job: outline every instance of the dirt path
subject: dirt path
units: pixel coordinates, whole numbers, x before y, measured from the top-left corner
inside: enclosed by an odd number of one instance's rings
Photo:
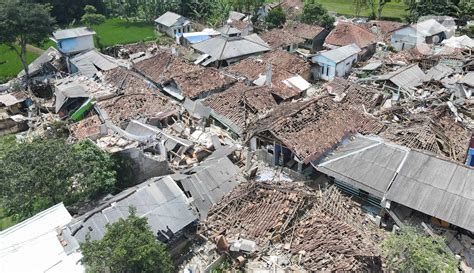
[[[45,50],[42,49],[29,44],[27,44],[26,47],[27,51],[29,51],[35,53],[39,55],[41,55]]]

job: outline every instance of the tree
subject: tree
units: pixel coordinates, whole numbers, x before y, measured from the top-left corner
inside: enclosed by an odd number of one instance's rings
[[[100,14],[97,13],[97,9],[93,6],[87,4],[84,8],[84,14],[81,18],[81,22],[90,28],[94,25],[98,25],[103,23],[106,19],[104,15]]]
[[[30,82],[30,78],[27,60],[26,59],[27,50],[26,49],[27,44],[38,44],[44,41],[53,31],[54,20],[50,14],[51,7],[49,5],[45,5],[33,3],[28,3],[11,0],[0,1],[0,42],[5,44],[18,55],[24,69],[26,78],[26,82],[29,88]]]
[[[161,272],[165,273],[173,271],[170,255],[164,244],[158,241],[149,226],[146,218],[137,217],[135,208],[131,207],[128,209],[130,214],[127,219],[122,219],[108,226],[104,236],[101,240],[91,241],[90,236],[86,236],[86,242],[81,245],[82,257],[82,263],[86,265],[90,271],[95,272]]]
[[[109,155],[98,148],[91,141],[85,141],[72,145],[68,144],[62,139],[36,139],[35,141],[18,144],[0,154],[0,197],[3,201],[3,206],[8,214],[19,220],[29,217],[59,202],[63,202],[67,205],[71,205],[81,201],[85,201],[97,198],[101,194],[111,192],[116,182],[115,164]]]
[[[286,14],[282,8],[281,7],[279,8],[273,9],[269,11],[267,16],[265,19],[267,26],[270,29],[283,26],[286,22]]]
[[[460,10],[465,9],[469,7],[469,3],[467,6],[464,6],[465,1],[461,1],[456,4],[449,0],[404,0],[408,10],[408,14],[407,18],[409,22],[413,23],[418,21],[419,18],[423,16],[436,15],[445,15],[457,17],[465,15],[463,14],[465,13]]]
[[[393,234],[383,242],[382,249],[391,270],[403,272],[457,272],[457,261],[452,253],[448,250],[443,237],[439,236],[427,236],[418,232],[415,227],[407,226],[402,228],[399,234]]]
[[[319,3],[314,0],[305,0],[304,5],[302,16],[302,21],[309,24],[317,24],[329,29],[333,28],[335,20],[334,17],[330,16],[325,8]]]
[[[353,0],[353,3],[355,14],[357,17],[360,16],[362,9],[367,7],[367,0]]]

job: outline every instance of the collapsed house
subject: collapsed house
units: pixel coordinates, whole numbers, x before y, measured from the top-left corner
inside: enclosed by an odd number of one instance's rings
[[[329,32],[322,27],[316,25],[312,25],[299,22],[289,22],[284,26],[284,30],[304,40],[305,41],[298,45],[298,48],[308,49],[310,53],[314,53],[317,51],[322,49],[325,39]]]
[[[183,100],[184,98],[195,99],[202,99],[214,93],[222,92],[237,81],[233,78],[228,76],[213,68],[206,68],[203,69],[173,77],[168,81],[163,83],[163,89],[165,92],[179,100]]]
[[[96,75],[99,71],[104,72],[118,67],[120,63],[119,61],[107,55],[101,53],[94,49],[89,51],[81,53],[76,55],[70,59],[70,71],[72,74],[77,73],[88,77],[92,77]]]
[[[306,101],[301,101],[280,105],[263,118],[252,124],[246,137],[252,150],[256,152],[260,158],[274,165],[285,166],[298,172],[313,172],[309,162],[316,160],[352,134],[357,133],[377,134],[383,129],[383,125],[376,120],[353,108],[338,104],[328,97],[319,97]]]
[[[374,233],[365,228],[363,233],[359,225],[363,225],[362,213],[354,209],[350,211],[351,202],[343,197],[335,191],[330,190],[318,198],[318,193],[298,182],[280,182],[276,183],[264,182],[257,182],[244,183],[233,191],[223,200],[211,209],[208,219],[202,225],[203,235],[215,240],[217,251],[231,254],[238,261],[249,259],[247,270],[252,270],[255,262],[260,262],[274,264],[283,269],[290,267],[294,270],[324,271],[329,270],[334,271],[341,270],[358,271],[373,270],[377,271],[381,269],[380,251],[368,235]],[[331,201],[338,203],[332,205]]]
[[[202,103],[202,104],[211,109],[210,114],[212,119],[211,124],[223,127],[230,131],[234,137],[242,137],[248,126],[252,121],[257,119],[278,104],[272,95],[272,90],[267,86],[247,86],[239,82],[224,92],[207,97]]]
[[[276,28],[271,30],[263,33],[261,37],[272,49],[277,50],[283,50],[287,51],[291,53],[295,52],[298,48],[299,44],[304,43],[305,40],[284,29]]]

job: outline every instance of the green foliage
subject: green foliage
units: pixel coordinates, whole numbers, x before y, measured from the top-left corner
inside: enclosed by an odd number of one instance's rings
[[[51,6],[21,1],[8,0],[0,2],[0,44],[6,44],[11,50],[15,52],[19,58],[26,73],[27,81],[29,77],[28,70],[28,64],[26,46],[28,44],[37,44],[45,40],[53,30],[53,26],[55,21],[50,15]]]
[[[451,252],[448,251],[443,237],[439,236],[432,237],[421,234],[413,227],[407,226],[401,230],[400,234],[393,234],[383,242],[382,247],[385,258],[386,257],[388,265],[392,270],[403,272],[457,272],[457,261]]]
[[[333,26],[335,21],[334,17],[330,16],[325,8],[319,3],[315,0],[305,0],[304,5],[302,17],[302,21],[309,24],[316,24],[324,27],[330,30]]]
[[[141,218],[136,215],[136,208],[129,207],[130,214],[127,219],[120,219],[119,221],[107,226],[107,230],[105,235],[101,240],[91,241],[89,235],[86,239],[85,243],[81,245],[82,257],[82,263],[87,266],[88,271],[93,272],[172,272],[173,268],[170,255],[164,244],[156,240],[155,236],[149,226],[146,218]]]
[[[450,0],[405,0],[405,4],[407,5],[409,13],[406,19],[410,22],[416,22],[419,18],[423,16],[436,15],[445,15],[457,17],[462,14],[460,8]],[[464,2],[460,2],[461,4]]]
[[[265,19],[267,26],[270,29],[283,26],[286,22],[286,14],[282,8],[277,8],[269,11],[267,16]]]
[[[97,9],[93,6],[89,5],[84,6],[84,14],[81,18],[81,22],[86,25],[86,26],[91,27],[94,25],[98,25],[104,23],[106,19],[104,15],[100,14],[97,13]]]
[[[193,13],[195,18],[198,18],[205,21],[205,23],[213,27],[217,27],[225,23],[228,18],[230,12],[233,8],[232,4],[230,0],[205,0],[201,1],[197,1],[190,5],[190,10],[191,9]]]
[[[3,206],[7,213],[17,219],[23,219],[31,216],[61,201],[68,205],[95,198],[100,194],[110,192],[114,187],[116,180],[115,164],[108,154],[102,151],[89,141],[84,141],[74,145],[67,144],[63,139],[36,139],[36,140],[15,145],[7,150],[0,159],[0,197],[3,201]]]
[[[153,24],[144,22],[131,22],[124,19],[116,18],[110,18],[112,19],[107,19],[104,23],[93,27],[95,31],[100,38],[100,42],[104,47],[119,44],[128,44],[143,41],[151,41],[156,39],[156,37]]]
[[[461,35],[466,35],[470,37],[470,38],[474,38],[474,26],[472,25],[470,26],[466,26],[461,29],[460,32]]]

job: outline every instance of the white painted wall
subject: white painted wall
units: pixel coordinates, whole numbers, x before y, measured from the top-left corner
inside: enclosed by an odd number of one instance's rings
[[[322,79],[328,81],[332,81],[336,77],[343,77],[347,75],[351,70],[353,66],[357,61],[358,56],[355,54],[348,58],[336,64],[335,62],[321,55],[316,55],[318,56],[313,57],[313,62],[317,64],[317,68],[312,69],[313,75],[315,79],[317,78]]]

